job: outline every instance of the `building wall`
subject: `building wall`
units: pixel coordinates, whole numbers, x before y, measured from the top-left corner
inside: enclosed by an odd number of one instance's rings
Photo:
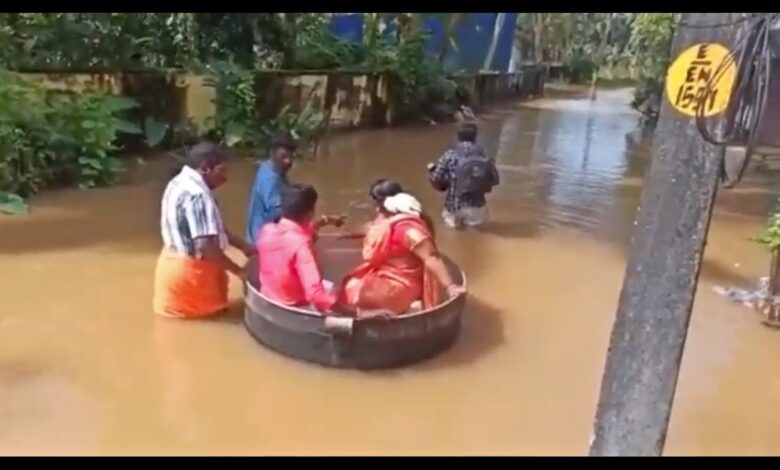
[[[452,71],[476,72],[482,69],[493,37],[493,32],[498,13],[466,13],[455,33],[456,50],[449,49],[444,61],[445,66]],[[494,57],[489,70],[508,72],[518,13],[506,13],[504,23],[500,33]],[[363,20],[363,13],[351,13],[347,14],[337,14],[332,17],[330,28],[333,33],[340,37],[354,41],[362,40]],[[432,56],[437,54],[446,38],[444,32],[445,26],[439,18],[434,15],[429,15],[424,20],[424,26],[429,36],[426,46],[426,52]],[[392,15],[387,15],[387,26],[385,33],[388,37],[393,34]]]
[[[263,118],[275,117],[285,105],[294,111],[300,111],[308,106],[323,112],[327,119],[327,126],[332,129],[388,126],[395,123],[395,106],[388,77],[383,75],[337,71],[318,72],[258,71],[255,78],[255,90],[257,97],[257,108]],[[150,116],[173,127],[189,121],[202,128],[216,113],[216,92],[207,77],[183,73],[150,72],[81,73],[68,74],[42,73],[27,73],[22,75],[52,90],[63,90],[79,92],[96,91],[133,97],[141,106],[132,112],[139,123]],[[526,66],[516,73],[471,73],[454,75],[453,79],[468,90],[476,108],[486,108],[506,98],[521,98],[540,95],[543,90],[544,74],[541,67]]]

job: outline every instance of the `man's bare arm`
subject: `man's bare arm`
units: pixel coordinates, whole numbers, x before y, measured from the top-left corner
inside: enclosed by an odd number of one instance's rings
[[[235,263],[229,258],[228,258],[220,247],[216,236],[208,236],[206,237],[200,237],[195,239],[196,248],[201,259],[207,260],[215,263],[221,266],[226,270],[241,278],[244,278],[244,270]]]
[[[236,235],[231,232],[226,230],[226,232],[229,244],[243,252],[247,257],[252,257],[257,253],[257,249],[253,246],[245,241],[243,238]]]

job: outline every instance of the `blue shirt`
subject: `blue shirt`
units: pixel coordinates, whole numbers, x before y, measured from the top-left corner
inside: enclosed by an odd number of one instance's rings
[[[281,196],[281,189],[287,182],[285,175],[279,171],[271,160],[265,160],[260,166],[257,172],[254,184],[252,189],[247,217],[247,226],[246,239],[255,246],[256,236],[261,227],[268,222],[272,222],[280,216]]]

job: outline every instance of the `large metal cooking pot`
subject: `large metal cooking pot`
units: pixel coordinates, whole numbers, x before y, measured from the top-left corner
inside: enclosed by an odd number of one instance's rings
[[[287,356],[332,367],[360,369],[367,369],[396,367],[423,360],[443,351],[451,345],[459,334],[465,296],[449,299],[432,309],[401,315],[392,319],[375,318],[357,319],[342,317],[325,317],[313,311],[281,305],[263,296],[259,291],[256,260],[251,260],[249,268],[250,275],[246,288],[245,325],[254,338],[262,344]],[[360,263],[360,242],[323,236],[318,243],[318,255],[322,265],[324,278],[338,284],[345,274]],[[465,285],[465,275],[455,263],[445,256],[444,260],[454,280]]]

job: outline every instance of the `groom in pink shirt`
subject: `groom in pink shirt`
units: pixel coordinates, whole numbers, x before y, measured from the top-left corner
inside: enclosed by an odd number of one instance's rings
[[[338,301],[338,297],[326,284],[323,280],[314,249],[314,239],[319,228],[328,225],[340,226],[345,221],[343,217],[324,216],[318,220],[314,220],[315,209],[318,195],[315,189],[308,185],[291,185],[284,188],[281,195],[281,216],[278,221],[266,224],[261,228],[257,242],[259,260],[259,281],[262,294],[268,298],[287,306],[310,307],[325,315],[354,314],[354,309]]]

